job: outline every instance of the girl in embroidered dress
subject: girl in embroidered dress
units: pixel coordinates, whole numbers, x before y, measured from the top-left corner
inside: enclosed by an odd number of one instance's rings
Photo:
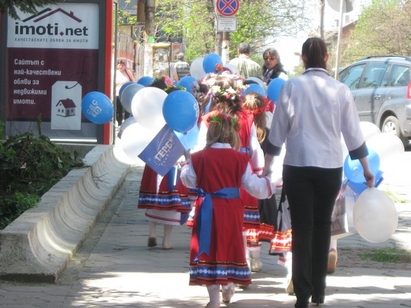
[[[217,113],[224,112],[238,119],[240,127],[239,133],[240,139],[240,152],[246,153],[250,160],[253,173],[261,174],[264,164],[264,157],[263,152],[257,138],[257,134],[253,120],[253,116],[249,114],[243,109],[242,104],[241,91],[243,86],[243,79],[235,75],[224,72],[223,73],[208,77],[203,81],[209,89],[206,97],[209,101],[209,112],[204,115],[201,122],[200,127],[199,141],[197,146],[193,151],[204,148],[208,123],[207,119]],[[262,264],[259,259],[253,259],[252,264],[250,258],[251,250],[259,249],[260,244],[258,239],[258,235],[260,226],[259,220],[258,201],[255,197],[251,196],[245,189],[240,189],[241,197],[245,206],[244,219],[244,238],[243,240],[246,244],[244,254],[246,255],[247,261],[252,271],[260,271]]]
[[[162,248],[166,250],[172,249],[171,234],[174,226],[184,224],[184,217],[188,216],[191,208],[191,203],[188,196],[188,189],[182,185],[179,178],[180,167],[177,163],[164,177],[156,173],[156,172],[146,164],[144,169],[140,187],[138,203],[138,208],[146,210],[145,215],[149,223],[149,234],[147,243],[148,247],[153,247],[157,246],[157,225],[162,224],[164,229],[163,233]],[[169,93],[177,89],[170,78],[164,77],[154,81],[150,86],[162,89]]]
[[[243,108],[249,113],[253,115],[258,138],[264,153],[272,151],[272,146],[268,141],[267,137],[269,133],[269,128],[271,125],[272,113],[275,109],[270,109],[270,101],[265,97],[257,93],[247,93],[244,98]],[[269,254],[273,254],[271,252],[272,248],[271,241],[274,237],[277,225],[278,211],[275,194],[271,198],[258,200],[260,216],[260,224],[259,241],[270,243]],[[287,278],[285,292],[291,295],[294,293],[291,277],[292,255],[291,251],[279,254],[275,253],[272,255],[279,255],[278,265],[279,264],[287,268]],[[261,246],[257,246],[251,249],[251,264],[256,263],[259,258]],[[277,188],[282,186],[282,173],[276,170],[277,178],[275,181]]]
[[[259,177],[252,172],[249,157],[239,151],[240,143],[237,131],[239,127],[237,118],[227,114],[216,113],[208,118],[207,144],[204,149],[191,155],[189,151],[185,153],[186,161],[181,170],[181,179],[184,185],[190,188],[197,188],[199,197],[192,232],[190,248],[190,285],[203,285],[207,286],[210,301],[206,307],[211,308],[220,307],[220,286],[222,286],[222,296],[223,302],[228,303],[234,293],[234,284],[247,285],[251,284],[251,272],[247,265],[244,253],[244,243],[242,239],[242,235],[244,212],[244,204],[240,194],[240,186],[256,198],[269,198],[274,192],[275,186],[268,177]]]

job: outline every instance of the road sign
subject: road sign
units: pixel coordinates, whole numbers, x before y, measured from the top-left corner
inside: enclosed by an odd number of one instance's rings
[[[233,17],[232,18],[228,17],[221,17],[217,18],[217,31],[220,32],[232,32],[237,30],[237,18]]]
[[[216,8],[219,14],[225,17],[230,17],[236,14],[239,8],[239,0],[216,0]]]

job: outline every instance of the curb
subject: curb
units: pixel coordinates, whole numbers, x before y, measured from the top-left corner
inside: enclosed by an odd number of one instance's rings
[[[114,146],[106,145],[95,146],[86,156],[83,161],[90,167],[72,170],[46,193],[42,197],[37,207],[26,211],[12,223],[0,232],[0,278],[9,281],[34,282],[44,282],[53,283],[57,281],[66,267],[68,262],[84,241],[96,220],[114,196],[130,169],[130,165],[117,159]]]

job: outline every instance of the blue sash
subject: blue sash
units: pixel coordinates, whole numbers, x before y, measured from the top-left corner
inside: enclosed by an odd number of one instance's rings
[[[212,218],[213,210],[212,197],[223,198],[240,198],[239,188],[235,187],[231,188],[224,188],[220,190],[213,193],[205,193],[202,189],[198,188],[198,196],[204,198],[201,204],[200,210],[198,214],[199,216],[197,221],[198,225],[197,229],[199,244],[199,252],[196,258],[197,259],[200,254],[203,253],[209,254],[210,251],[211,235]]]

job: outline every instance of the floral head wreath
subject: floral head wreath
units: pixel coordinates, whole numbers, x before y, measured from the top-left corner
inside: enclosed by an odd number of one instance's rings
[[[172,89],[181,90],[187,91],[186,90],[186,88],[181,86],[176,86],[173,81],[170,77],[164,75],[160,78],[156,78],[152,83],[158,82],[159,81],[163,81],[166,86],[163,90],[167,92],[168,91]]]
[[[230,123],[234,130],[239,131],[240,127],[239,122],[238,124],[238,119],[229,115],[222,114],[218,114],[216,115],[210,116],[207,121],[208,121],[209,124],[222,125],[223,121],[231,122]]]
[[[214,97],[220,99],[233,100],[237,99],[241,97],[241,92],[245,86],[243,84],[243,79],[239,76],[234,74],[230,74],[226,71],[222,71],[217,74],[213,73],[209,74],[200,81],[200,83],[206,86],[208,90],[207,97],[212,98]],[[234,87],[235,88],[231,87],[227,89],[223,88],[215,84],[220,76],[224,76],[227,77],[232,78]]]

